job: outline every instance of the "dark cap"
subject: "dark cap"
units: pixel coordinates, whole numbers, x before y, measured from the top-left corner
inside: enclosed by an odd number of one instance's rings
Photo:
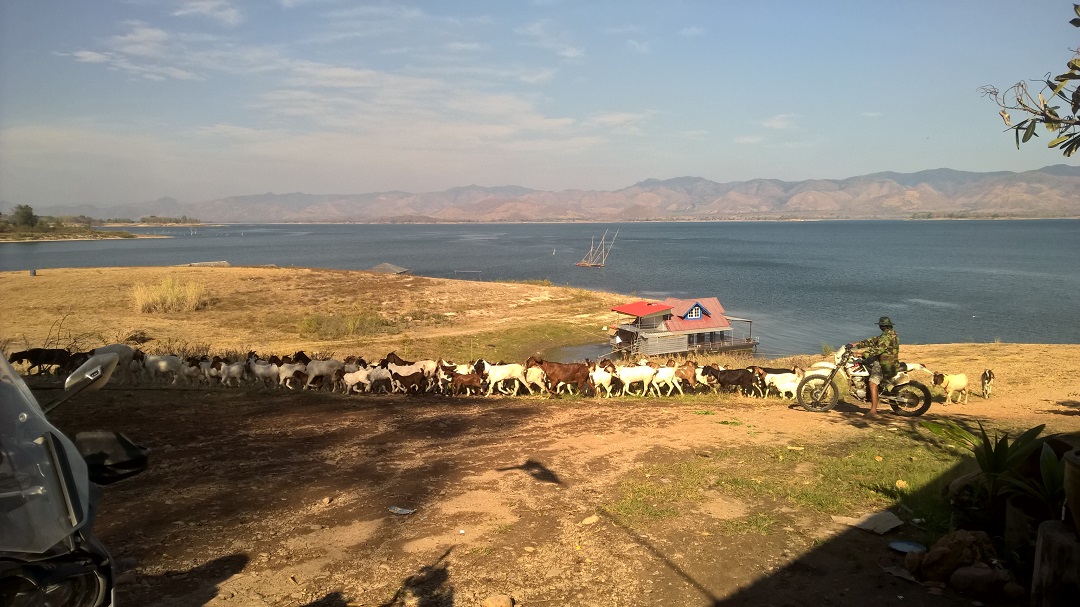
[[[885,316],[879,318],[878,325],[880,327],[888,327],[890,328],[894,326],[890,318]]]

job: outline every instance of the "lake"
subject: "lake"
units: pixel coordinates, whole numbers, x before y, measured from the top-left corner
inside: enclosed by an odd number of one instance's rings
[[[1080,285],[1080,220],[1034,220],[1026,221],[857,221],[565,224],[333,225],[292,224],[211,226],[194,228],[137,228],[130,231],[173,236],[163,239],[20,243],[0,243],[0,271],[101,266],[163,266],[222,260],[235,265],[262,265],[366,270],[385,261],[411,270],[414,275],[482,280],[549,280],[554,284],[627,294],[627,299],[717,296],[730,315],[753,319],[753,336],[762,340],[758,353],[767,356],[820,352],[823,344],[834,346],[876,334],[878,316],[891,316],[904,343],[1004,342],[1019,343],[1080,343],[1080,328],[1074,317]],[[574,266],[604,233],[619,233],[605,268]]]

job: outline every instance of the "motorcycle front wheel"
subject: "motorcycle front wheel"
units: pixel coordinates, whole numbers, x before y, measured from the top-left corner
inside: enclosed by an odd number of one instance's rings
[[[917,382],[911,382],[895,387],[886,396],[891,407],[896,415],[913,417],[923,415],[931,407],[931,393],[927,387]]]
[[[826,412],[832,409],[838,403],[839,392],[838,388],[834,382],[830,382],[826,376],[816,375],[811,375],[803,378],[798,385],[796,392],[797,401],[805,410],[816,412]]]

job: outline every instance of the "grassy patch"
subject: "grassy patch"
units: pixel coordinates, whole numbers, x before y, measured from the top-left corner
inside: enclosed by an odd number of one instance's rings
[[[164,277],[159,284],[136,284],[133,289],[133,298],[136,311],[142,313],[164,313],[189,312],[209,307],[210,299],[203,284],[193,281],[183,282],[172,277]]]
[[[945,476],[962,461],[960,453],[941,449],[918,435],[883,433],[855,441],[791,450],[786,447],[743,447],[722,451],[706,462],[697,458],[671,465],[646,467],[633,472],[620,488],[620,498],[607,509],[631,526],[640,526],[649,521],[674,517],[689,505],[704,499],[704,490],[712,488],[749,500],[785,501],[794,507],[821,513],[851,516],[901,505],[910,518],[923,518],[930,533],[944,533],[948,527],[950,510],[940,493],[952,476]],[[767,533],[777,521],[764,513],[725,523],[730,533]],[[722,420],[718,423],[741,425],[738,420]]]
[[[644,467],[632,473],[630,478],[623,482],[620,488],[621,497],[605,509],[630,527],[639,527],[648,521],[675,518],[685,505],[703,500],[704,492],[715,480],[716,465],[696,458],[670,465]]]
[[[297,331],[302,338],[328,339],[372,335],[382,335],[396,333],[400,330],[397,323],[384,317],[377,313],[367,312],[352,314],[313,314],[302,317],[297,325]]]
[[[746,517],[733,520],[722,521],[721,528],[726,534],[735,535],[742,535],[751,534],[766,535],[778,521],[775,517],[764,513],[757,513]]]

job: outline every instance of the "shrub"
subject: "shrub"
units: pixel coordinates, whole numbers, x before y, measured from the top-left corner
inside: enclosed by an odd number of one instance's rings
[[[140,284],[135,286],[133,290],[136,311],[142,313],[189,312],[208,307],[209,303],[209,298],[203,285],[195,282],[183,283],[171,277],[166,277],[157,285]]]
[[[311,337],[321,339],[336,339],[346,337],[377,334],[390,334],[398,332],[398,328],[396,323],[383,317],[379,313],[363,312],[358,314],[346,315],[336,315],[316,314],[303,317],[298,323],[297,330],[301,337]]]

